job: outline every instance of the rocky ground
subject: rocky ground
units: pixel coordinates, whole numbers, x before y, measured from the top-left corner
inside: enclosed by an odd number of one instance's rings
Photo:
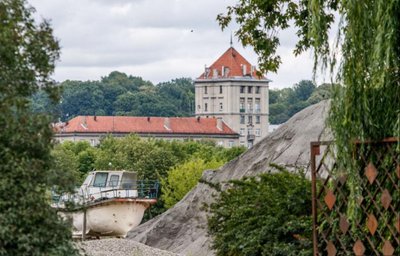
[[[178,254],[173,253],[150,247],[141,243],[132,240],[122,239],[101,239],[99,240],[90,240],[83,242],[77,243],[82,255],[93,256],[177,256]]]

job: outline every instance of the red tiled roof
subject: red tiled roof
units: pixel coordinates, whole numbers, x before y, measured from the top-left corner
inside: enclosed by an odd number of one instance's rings
[[[214,78],[214,70],[218,71],[218,78],[228,78],[248,76],[259,79],[264,79],[264,77],[259,77],[255,68],[253,70],[251,65],[235,48],[231,47],[221,56],[209,67],[208,66],[209,71],[206,77],[205,71],[201,76],[197,79],[209,79]],[[228,74],[225,73],[222,77],[222,67],[229,68]],[[246,74],[243,74],[243,68],[244,64],[246,68]]]
[[[211,134],[238,135],[223,122],[221,131],[217,126],[217,119],[213,118],[202,118],[198,119],[193,117],[171,118],[159,117],[140,117],[118,116],[78,116],[72,119],[61,128],[57,129],[56,133],[132,133],[155,134]]]

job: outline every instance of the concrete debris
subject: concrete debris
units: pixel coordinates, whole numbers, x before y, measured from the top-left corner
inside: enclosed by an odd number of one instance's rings
[[[82,255],[95,256],[157,256],[178,256],[178,254],[153,248],[132,240],[122,239],[101,239],[99,240],[90,240],[79,243],[76,245],[80,248]]]

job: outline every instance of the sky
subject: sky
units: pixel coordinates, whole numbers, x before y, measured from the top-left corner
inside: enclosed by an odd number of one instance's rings
[[[204,70],[205,65],[209,66],[230,47],[230,38],[237,25],[233,24],[222,32],[216,20],[217,14],[225,12],[227,6],[236,4],[236,0],[52,0],[27,0],[36,10],[35,18],[45,18],[50,20],[53,28],[55,37],[59,40],[61,47],[61,55],[53,76],[55,80],[61,82],[65,80],[97,80],[116,70],[151,81],[155,84],[182,77],[189,77],[193,79],[199,77]],[[307,52],[296,58],[293,54],[293,49],[297,40],[294,30],[282,31],[280,36],[281,44],[278,50],[283,62],[277,73],[267,73],[267,78],[271,79],[270,88],[279,88],[290,87],[304,79],[312,79],[312,70],[313,62],[311,54]],[[233,36],[233,45],[252,65],[257,65],[257,56],[250,47],[243,48],[237,39]]]

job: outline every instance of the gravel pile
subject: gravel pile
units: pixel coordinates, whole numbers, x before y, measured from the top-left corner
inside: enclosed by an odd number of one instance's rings
[[[150,247],[141,243],[132,240],[122,239],[102,239],[98,240],[90,240],[77,243],[78,247],[81,249],[82,255],[95,256],[151,256],[178,256],[178,254]]]

